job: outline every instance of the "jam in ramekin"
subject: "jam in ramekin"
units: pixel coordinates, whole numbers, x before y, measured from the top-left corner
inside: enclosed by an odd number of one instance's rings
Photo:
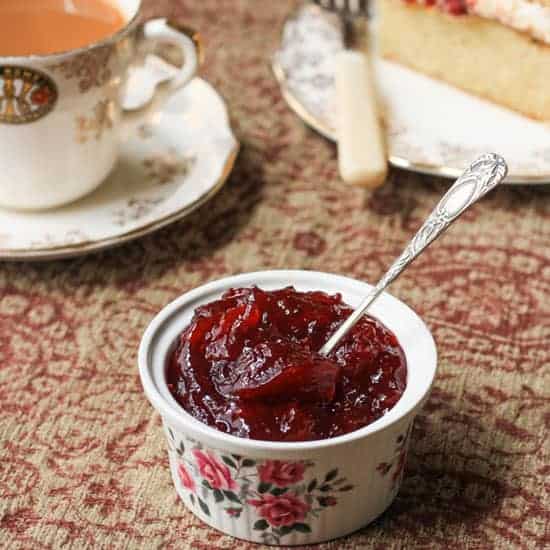
[[[274,441],[307,441],[325,439],[348,433],[372,423],[395,405],[405,390],[407,374],[405,355],[394,334],[376,319],[367,315],[362,318],[347,337],[325,358],[317,352],[352,310],[339,295],[329,295],[322,292],[298,292],[292,287],[268,292],[255,287],[228,290],[220,299],[197,308],[189,325],[180,336],[167,364],[167,380],[171,393],[186,411],[197,419],[224,432],[245,438]]]

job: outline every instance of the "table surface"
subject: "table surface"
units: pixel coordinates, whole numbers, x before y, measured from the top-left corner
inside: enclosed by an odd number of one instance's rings
[[[230,274],[269,268],[306,268],[338,273],[375,282],[432,208],[448,182],[394,170],[387,185],[373,193],[342,184],[338,178],[334,146],[304,127],[285,105],[267,62],[276,45],[282,20],[296,2],[259,0],[155,1],[155,13],[171,12],[204,32],[207,57],[202,73],[227,98],[235,130],[244,146],[228,184],[217,197],[186,220],[136,242],[108,252],[63,262],[0,265],[0,540],[14,548],[258,548],[233,540],[205,526],[178,502],[170,479],[160,419],[143,396],[136,368],[136,352],[143,329],[164,304],[196,285]],[[535,188],[501,188],[474,208],[395,283],[391,291],[416,309],[431,327],[439,348],[440,370],[431,397],[415,423],[406,473],[401,490],[390,510],[370,526],[348,538],[325,544],[321,548],[490,548],[541,548],[550,544],[549,498],[550,352],[550,194]]]

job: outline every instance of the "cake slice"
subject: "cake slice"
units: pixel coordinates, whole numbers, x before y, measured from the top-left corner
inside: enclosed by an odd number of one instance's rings
[[[405,0],[379,0],[380,25],[379,46],[382,56],[535,119],[550,122],[550,0],[436,0],[413,1]]]

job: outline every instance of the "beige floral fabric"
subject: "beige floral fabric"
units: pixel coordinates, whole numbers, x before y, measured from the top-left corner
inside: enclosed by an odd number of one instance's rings
[[[296,2],[259,0],[175,1],[149,2],[149,12],[171,13],[203,31],[207,59],[201,73],[226,97],[234,127],[244,147],[224,191],[188,219],[121,248],[75,260],[34,264],[0,263],[0,546],[13,549],[90,548],[155,548],[194,549],[259,548],[214,532],[185,509],[173,490],[159,418],[142,394],[135,356],[143,329],[162,306],[191,287],[226,275],[267,268],[307,268],[339,273],[374,282],[399,252],[449,184],[445,181],[394,170],[387,185],[373,193],[342,184],[338,178],[334,146],[307,129],[286,107],[268,65],[276,45],[282,20]],[[440,368],[433,392],[413,431],[403,486],[393,506],[374,524],[347,538],[322,545],[323,549],[381,548],[542,548],[550,546],[548,479],[550,472],[550,196],[547,189],[508,187],[499,189],[472,210],[395,283],[392,292],[416,309],[430,326],[438,343]]]

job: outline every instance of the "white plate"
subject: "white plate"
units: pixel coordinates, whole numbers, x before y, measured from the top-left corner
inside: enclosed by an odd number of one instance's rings
[[[480,153],[497,152],[507,160],[509,167],[508,183],[550,183],[550,126],[538,123],[398,65],[375,57],[374,68],[385,114],[391,164],[418,172],[456,178]],[[273,59],[273,68],[287,102],[305,122],[329,139],[335,140],[334,68],[333,63],[335,53],[342,49],[342,37],[337,18],[310,4],[298,10],[284,25],[281,44]]]
[[[149,233],[187,215],[220,190],[231,170],[239,147],[230,127],[225,103],[215,90],[203,80],[196,78],[185,89],[173,96],[155,119],[140,128],[136,135],[124,143],[118,164],[107,180],[92,194],[68,206],[44,212],[19,212],[0,209],[0,259],[20,260],[25,259],[39,260],[74,256],[109,247]],[[167,76],[160,72],[156,75],[139,74],[135,77],[162,80]],[[143,86],[146,95],[150,95],[155,86]],[[133,98],[137,105],[144,98]]]

